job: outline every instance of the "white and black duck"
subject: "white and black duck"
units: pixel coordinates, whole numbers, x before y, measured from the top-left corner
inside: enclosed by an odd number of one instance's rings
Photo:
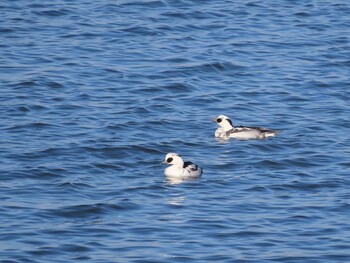
[[[223,139],[227,139],[232,138],[243,140],[254,139],[263,139],[267,138],[272,137],[279,133],[280,131],[273,130],[265,128],[260,127],[244,126],[240,126],[234,127],[232,122],[230,118],[224,115],[220,115],[212,120],[217,123],[220,127],[215,131],[215,137]]]
[[[173,178],[186,179],[190,179],[199,178],[202,174],[202,169],[197,165],[191,162],[185,161],[184,162],[182,158],[179,154],[175,153],[168,153],[165,158],[165,161],[161,163],[171,165],[164,170],[164,174],[168,177]]]

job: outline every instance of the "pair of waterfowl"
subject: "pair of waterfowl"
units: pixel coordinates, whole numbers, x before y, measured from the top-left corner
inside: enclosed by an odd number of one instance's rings
[[[278,131],[260,127],[254,127],[242,126],[234,127],[232,122],[230,118],[224,115],[220,115],[212,120],[220,126],[215,132],[215,137],[226,140],[232,138],[243,140],[254,139],[263,139],[267,138],[272,137],[279,133]],[[164,174],[169,178],[186,179],[192,179],[199,178],[202,174],[202,169],[197,165],[191,162],[185,162],[179,154],[175,153],[168,153],[165,158],[164,164],[171,165],[164,170]]]

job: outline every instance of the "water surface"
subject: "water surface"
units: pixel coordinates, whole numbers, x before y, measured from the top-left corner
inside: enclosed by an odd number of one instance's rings
[[[30,1],[18,0],[1,2],[0,51],[0,99],[2,124],[0,129],[1,243],[0,258],[2,262],[269,262],[350,262],[349,137],[350,85],[349,4],[343,1],[283,1],[267,3],[256,1],[63,1]],[[284,131],[276,137],[261,141],[231,141],[223,143],[213,137],[217,125],[209,120],[220,114],[229,115],[235,124],[261,126]],[[205,168],[202,179],[175,184],[166,180],[160,163],[167,152],[176,152]]]

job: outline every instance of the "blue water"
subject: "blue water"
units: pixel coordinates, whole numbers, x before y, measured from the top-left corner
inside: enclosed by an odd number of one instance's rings
[[[9,0],[0,2],[0,114],[1,118],[0,147],[0,262],[8,262],[235,262],[350,262],[350,42],[350,2],[341,0],[287,1],[144,1],[134,0],[106,1],[66,0],[42,1]],[[238,125],[255,125],[284,131],[276,137],[266,140],[220,142],[214,138],[215,124],[209,119],[225,113]],[[167,152],[177,152],[205,169],[200,180],[177,183],[167,181],[160,163]]]

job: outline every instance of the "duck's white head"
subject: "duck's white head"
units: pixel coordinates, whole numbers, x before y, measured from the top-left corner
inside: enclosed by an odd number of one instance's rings
[[[219,116],[213,119],[213,121],[217,123],[218,125],[224,129],[224,131],[228,131],[232,129],[233,128],[233,124],[230,118],[224,115],[219,115]]]
[[[176,153],[168,153],[165,157],[165,161],[163,162],[164,164],[175,165],[182,168],[184,164],[184,162],[180,155]]]

